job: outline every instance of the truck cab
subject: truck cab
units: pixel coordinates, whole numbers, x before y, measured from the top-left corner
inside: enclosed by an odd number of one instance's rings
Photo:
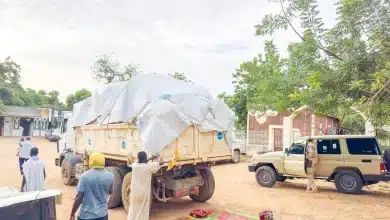
[[[324,179],[328,181],[334,181],[338,191],[344,193],[356,193],[360,192],[363,186],[374,184],[380,181],[390,181],[390,176],[385,167],[386,158],[382,157],[380,149],[375,137],[363,135],[328,135],[324,136],[314,136],[310,138],[314,140],[318,155],[318,162],[315,174],[315,179]],[[273,187],[277,181],[282,182],[287,179],[298,178],[307,178],[305,159],[306,142],[307,138],[293,142],[290,147],[283,151],[254,155],[248,167],[249,171],[256,173],[255,177],[259,185],[266,187]]]
[[[72,128],[72,113],[66,113],[60,123],[60,124],[59,128],[54,131],[59,137],[60,137],[58,142],[57,140],[57,152],[59,155],[55,162],[57,166],[61,166],[63,160],[67,152],[71,152],[73,143],[73,136],[74,136]]]

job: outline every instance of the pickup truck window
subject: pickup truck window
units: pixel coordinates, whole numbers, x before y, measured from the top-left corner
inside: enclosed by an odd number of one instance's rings
[[[304,154],[304,145],[296,144],[294,144],[290,147],[289,152],[291,154]]]
[[[348,138],[347,140],[346,138],[347,146],[348,150],[351,155],[381,155],[380,149],[375,138]]]
[[[335,139],[336,140],[317,140],[317,150],[318,154],[341,154],[341,152],[339,140]]]

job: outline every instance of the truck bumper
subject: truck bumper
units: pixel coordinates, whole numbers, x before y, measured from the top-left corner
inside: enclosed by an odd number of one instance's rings
[[[255,172],[256,170],[256,165],[248,165],[248,168],[249,172]]]
[[[363,175],[364,180],[367,181],[382,181],[386,182],[390,181],[390,175]]]

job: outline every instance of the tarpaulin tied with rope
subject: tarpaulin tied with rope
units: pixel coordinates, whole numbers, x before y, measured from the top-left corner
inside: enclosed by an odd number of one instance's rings
[[[72,120],[75,127],[86,125],[90,122],[96,120],[97,125],[104,125],[112,123],[130,123],[135,122],[140,133],[140,137],[142,142],[141,148],[148,153],[154,155],[158,154],[167,146],[184,132],[189,126],[194,125],[200,132],[213,131],[223,132],[226,138],[230,151],[232,148],[232,132],[234,124],[234,115],[230,108],[221,99],[214,99],[209,91],[197,85],[172,78],[167,76],[147,74],[138,74],[128,81],[111,83],[98,88],[93,92],[91,97],[74,105]],[[177,149],[170,164],[174,166],[179,156],[179,149]]]

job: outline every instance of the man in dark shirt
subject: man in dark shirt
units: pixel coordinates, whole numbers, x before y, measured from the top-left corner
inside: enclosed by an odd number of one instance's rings
[[[33,121],[33,119],[22,119],[20,123],[20,125],[23,129],[22,136],[25,137],[29,136],[30,134],[30,126]]]

